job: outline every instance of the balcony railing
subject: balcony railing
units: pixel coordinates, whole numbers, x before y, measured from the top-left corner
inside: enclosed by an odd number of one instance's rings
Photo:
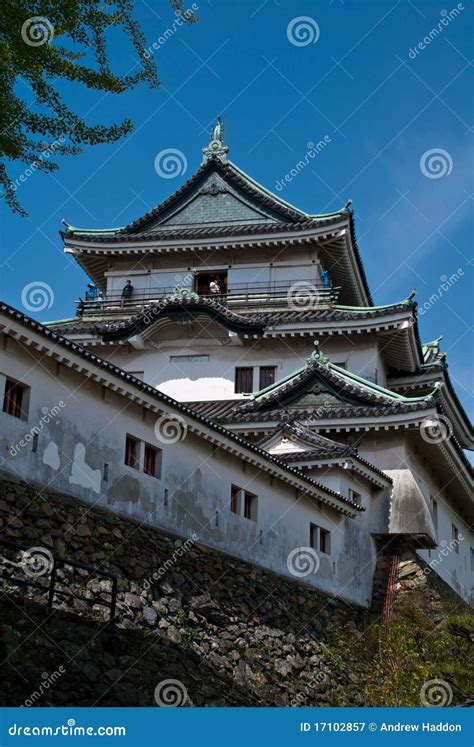
[[[302,279],[293,281],[253,282],[229,285],[225,293],[212,293],[186,288],[191,292],[197,293],[201,299],[212,299],[235,311],[289,308],[303,310],[320,305],[332,305],[337,303],[340,288]],[[122,289],[110,292],[92,300],[81,300],[77,302],[78,313],[83,316],[109,314],[124,314],[135,313],[145,306],[160,302],[163,298],[179,293],[182,289],[175,286],[149,289],[134,289],[132,296],[128,298],[122,298]]]

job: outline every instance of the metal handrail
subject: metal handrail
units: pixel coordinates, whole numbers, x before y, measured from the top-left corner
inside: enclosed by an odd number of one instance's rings
[[[258,282],[239,284],[230,284],[225,293],[213,294],[208,292],[204,294],[200,293],[200,298],[218,301],[224,305],[236,305],[254,302],[272,302],[281,301],[287,298],[290,302],[289,294],[294,288],[293,298],[294,294],[306,293],[313,298],[315,304],[336,303],[340,288],[312,282],[307,280],[295,280],[291,282],[287,281]],[[166,297],[177,293],[179,289],[175,287],[164,287],[142,290],[135,290],[130,298],[122,298],[121,291],[112,291],[100,298],[85,301],[81,299],[78,302],[78,311],[81,315],[88,314],[97,315],[105,312],[118,313],[159,301]]]
[[[44,548],[52,556],[52,563],[49,574],[49,584],[45,585],[36,582],[27,576],[22,578],[10,574],[0,567],[0,577],[19,587],[34,588],[48,594],[48,607],[53,608],[54,596],[73,597],[90,605],[96,605],[105,607],[109,609],[109,622],[113,622],[115,617],[117,594],[117,576],[106,569],[95,568],[86,564],[64,558],[53,553],[48,548]],[[78,597],[76,594],[60,590],[56,588],[58,569],[66,566],[85,571],[91,576],[96,575],[104,578],[111,582],[112,586],[110,591],[101,592],[110,595],[110,600],[99,600],[95,598],[91,600],[86,597]],[[11,548],[17,551],[25,551],[32,550],[31,546],[23,545],[13,541],[0,538],[0,545]],[[47,578],[48,574],[46,573],[39,578]],[[19,564],[11,564],[18,568]]]

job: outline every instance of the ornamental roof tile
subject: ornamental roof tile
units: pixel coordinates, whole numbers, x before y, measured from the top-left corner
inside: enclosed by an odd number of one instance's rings
[[[211,299],[201,299],[195,294],[184,291],[178,292],[164,298],[160,302],[147,306],[130,320],[106,323],[106,328],[102,333],[103,341],[108,342],[123,339],[140,333],[163,316],[186,315],[189,319],[194,317],[198,314],[204,314],[214,319],[227,328],[238,333],[254,336],[263,334],[264,326],[261,322],[250,316],[245,317],[231,311],[220,303]]]

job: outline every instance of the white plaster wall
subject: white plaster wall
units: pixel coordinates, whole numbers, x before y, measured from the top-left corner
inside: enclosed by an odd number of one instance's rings
[[[432,550],[420,550],[419,554],[442,579],[451,586],[465,599],[474,603],[474,573],[471,567],[471,547],[474,551],[474,534],[463,519],[454,510],[441,494],[436,497],[438,505],[438,529],[437,533],[438,541],[438,547]],[[453,543],[452,527],[453,523],[458,528],[460,535],[459,543]]]
[[[471,524],[455,507],[454,500],[455,496],[449,493],[450,488],[442,489],[441,484],[436,477],[436,465],[423,461],[415,450],[405,433],[383,433],[377,438],[365,436],[359,447],[360,453],[368,460],[382,469],[386,470],[409,469],[422,493],[425,505],[420,509],[432,518],[431,497],[438,502],[438,526],[437,537],[438,547],[432,550],[418,550],[420,556],[428,563],[432,563],[432,569],[467,601],[472,600],[471,596],[474,585],[474,576],[471,566],[471,548],[474,548],[474,532]],[[452,523],[456,526],[463,537],[456,552],[449,547],[452,540]]]
[[[154,525],[171,529],[187,536],[195,532],[201,541],[293,578],[287,568],[287,558],[292,549],[308,546],[310,522],[331,530],[331,556],[321,556],[319,570],[301,579],[316,587],[363,605],[368,604],[372,581],[371,568],[357,569],[357,556],[348,557],[348,550],[354,543],[347,538],[358,531],[353,520],[346,520],[333,510],[320,508],[281,481],[243,463],[241,459],[223,452],[215,456],[213,447],[201,437],[190,434],[177,443],[164,443],[156,438],[155,427],[157,417],[86,378],[43,357],[39,366],[36,354],[30,349],[26,352],[10,340],[9,349],[0,353],[0,371],[31,386],[28,423],[0,412],[0,450],[2,467],[17,477],[45,485]],[[125,437],[128,433],[163,450],[162,479],[149,476],[124,464]],[[258,520],[254,522],[230,513],[231,483],[258,495]],[[37,453],[32,452],[32,442],[27,437],[34,425],[40,428]],[[52,417],[45,417],[52,407],[61,409]],[[108,481],[104,480],[104,463],[109,465]],[[364,546],[371,547],[371,540],[366,533]]]
[[[235,367],[240,366],[254,366],[253,391],[259,391],[259,366],[277,366],[277,380],[289,376],[304,365],[306,359],[314,349],[314,341],[309,338],[294,338],[242,341],[219,325],[209,322],[204,325],[199,322],[193,322],[181,328],[173,324],[160,331],[154,342],[156,346],[141,351],[124,347],[115,349],[101,348],[99,353],[126,370],[144,370],[144,380],[180,401],[234,398]],[[350,338],[339,338],[330,338],[324,342],[323,350],[335,364],[345,364],[346,369],[374,381],[376,372],[383,369],[375,338],[353,345]],[[186,361],[170,362],[170,356],[199,354],[209,354],[209,362]],[[378,383],[384,385],[384,376],[378,373]]]

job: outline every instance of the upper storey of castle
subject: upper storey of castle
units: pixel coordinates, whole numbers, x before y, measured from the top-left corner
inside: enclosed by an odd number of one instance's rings
[[[78,228],[68,224],[62,234],[66,251],[74,257],[101,291],[105,301],[112,302],[120,297],[127,279],[131,280],[135,302],[152,300],[179,287],[187,287],[202,296],[211,293],[210,286],[214,273],[221,294],[261,300],[284,297],[291,286],[300,283],[297,289],[300,293],[317,295],[321,302],[335,302],[356,307],[373,305],[355,236],[354,217],[348,204],[339,211],[331,214],[308,214],[273,194],[230,161],[220,119],[213,130],[209,144],[204,148],[202,164],[185,184],[150,211],[124,227],[103,229]]]

